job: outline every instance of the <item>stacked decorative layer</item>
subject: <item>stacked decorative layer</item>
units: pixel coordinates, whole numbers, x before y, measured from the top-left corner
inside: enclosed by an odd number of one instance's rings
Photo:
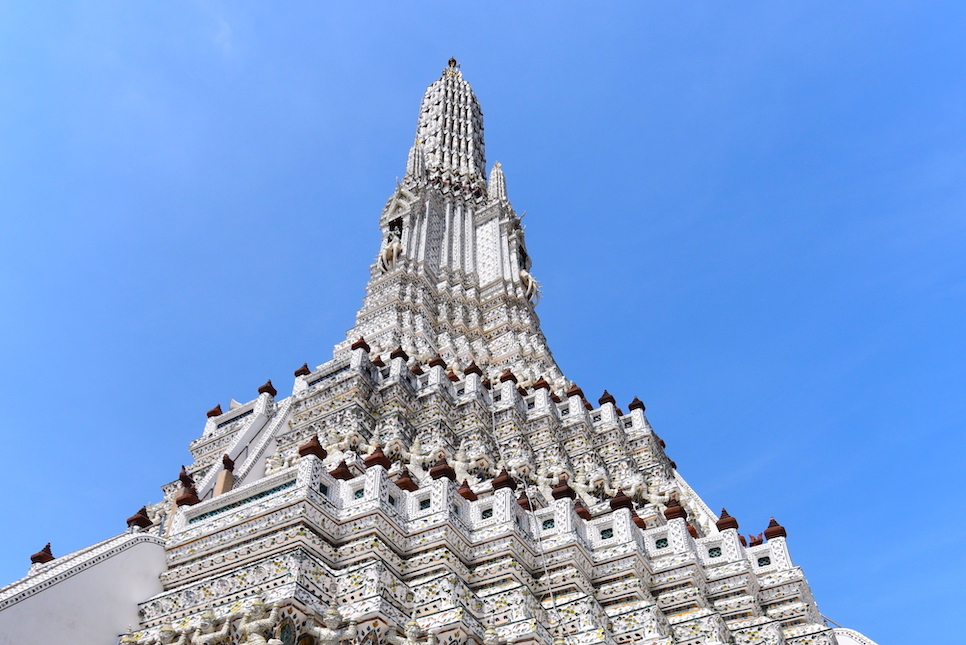
[[[609,395],[592,408],[577,387],[560,397],[544,383],[525,391],[508,372],[492,384],[473,368],[458,376],[439,360],[423,367],[398,350],[386,361],[359,342],[349,355],[297,376],[293,396],[277,402],[269,394],[209,420],[208,426],[249,437],[235,489],[212,497],[213,469],[197,489],[204,502],[179,508],[166,520],[168,571],[162,576],[166,592],[142,604],[142,640],[170,622],[178,630],[194,630],[207,607],[227,618],[258,594],[283,605],[291,634],[304,633],[310,616],[335,603],[345,617],[357,617],[362,631],[382,637],[414,615],[422,629],[437,633],[441,643],[482,641],[487,626],[514,642],[548,643],[558,634],[574,645],[604,642],[684,643],[832,643],[802,575],[789,558],[783,529],[761,544],[745,547],[732,517],[720,531],[713,516],[674,471],[639,402],[624,415]]]

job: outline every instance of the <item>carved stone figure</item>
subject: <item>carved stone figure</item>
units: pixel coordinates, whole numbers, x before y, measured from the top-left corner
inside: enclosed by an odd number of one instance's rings
[[[405,625],[404,636],[400,636],[391,632],[386,636],[386,640],[393,645],[436,645],[437,638],[435,633],[430,632],[424,640],[419,638],[422,631],[418,624],[415,620],[411,620]]]
[[[548,503],[553,501],[552,492],[553,487],[561,481],[559,475],[551,475],[545,464],[541,464],[536,473],[531,475],[531,479],[535,484],[545,499]]]
[[[322,627],[309,623],[306,627],[307,632],[315,637],[320,645],[340,645],[355,638],[357,633],[357,620],[350,620],[348,626],[340,629],[344,617],[334,605],[330,605],[321,619]]]
[[[598,493],[601,487],[599,483],[592,483],[590,478],[583,470],[579,470],[570,485],[578,494],[586,507],[590,507],[599,503]]]
[[[227,617],[222,624],[219,630],[217,626],[219,622],[215,615],[212,611],[208,610],[201,615],[199,625],[195,630],[191,637],[191,645],[214,645],[222,642],[227,639],[232,620],[231,616]]]
[[[187,641],[187,634],[178,632],[169,624],[160,627],[156,635],[142,641],[138,641],[140,645],[184,645]]]
[[[466,480],[471,486],[476,484],[479,480],[472,472],[476,466],[475,462],[471,460],[466,451],[462,443],[450,463],[456,472],[456,481],[462,481]]]
[[[432,465],[431,460],[430,451],[424,450],[418,437],[411,445],[408,451],[403,454],[410,472],[418,479],[425,479],[428,475],[427,468]]]
[[[261,598],[256,597],[249,608],[244,613],[238,628],[240,633],[244,636],[243,645],[267,645],[269,635],[277,624],[279,609],[277,605],[272,605],[270,611]]]

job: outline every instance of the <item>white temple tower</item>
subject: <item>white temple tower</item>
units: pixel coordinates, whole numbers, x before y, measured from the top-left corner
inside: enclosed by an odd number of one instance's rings
[[[636,398],[622,410],[606,391],[594,404],[562,373],[546,344],[535,309],[539,295],[519,218],[508,199],[506,179],[498,162],[486,177],[482,110],[453,59],[424,95],[405,175],[381,212],[381,243],[355,325],[322,366],[297,368],[290,393],[282,397],[270,381],[249,402],[210,410],[201,435],[189,446],[194,462],[163,488],[163,499],[129,517],[127,532],[76,553],[54,558],[49,550],[36,553],[28,576],[0,590],[0,643],[230,643],[448,645],[739,644],[800,645],[872,643],[854,631],[830,628],[819,612],[802,571],[792,563],[784,528],[773,520],[748,540],[739,533],[737,519],[712,512],[678,473]]]

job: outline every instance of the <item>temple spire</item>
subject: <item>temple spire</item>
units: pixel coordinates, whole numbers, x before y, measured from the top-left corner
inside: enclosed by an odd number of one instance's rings
[[[500,162],[496,162],[493,167],[490,173],[487,190],[488,194],[489,201],[499,201],[504,202],[508,200],[507,193],[505,176]]]
[[[410,150],[407,161],[406,174],[406,178],[417,179],[421,179],[425,178],[426,168],[425,156],[423,150],[422,141],[416,140]]]
[[[451,59],[440,78],[429,86],[422,100],[415,139],[422,142],[429,179],[445,185],[481,193],[485,186],[485,162],[482,113],[478,100],[468,82],[463,78],[455,59]]]

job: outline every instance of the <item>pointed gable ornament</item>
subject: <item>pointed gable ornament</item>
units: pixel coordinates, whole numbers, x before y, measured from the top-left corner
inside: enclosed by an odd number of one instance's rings
[[[342,480],[349,480],[354,478],[354,475],[344,459],[342,459],[336,468],[328,473],[333,477]]]
[[[51,550],[51,544],[47,543],[40,551],[30,556],[30,560],[32,564],[43,564],[51,561],[55,559]]]
[[[257,390],[259,395],[264,394],[268,394],[272,397],[275,397],[277,394],[277,390],[272,384],[270,378],[266,383],[261,386]]]
[[[391,469],[391,460],[384,453],[381,445],[377,444],[373,450],[363,461],[366,468],[378,465],[387,470]]]
[[[676,519],[685,519],[687,516],[686,508],[682,507],[676,497],[672,497],[668,502],[664,512],[665,518],[669,520]]]
[[[403,467],[398,478],[394,482],[399,489],[411,492],[415,491],[419,489],[418,483],[414,480],[406,467]]]
[[[476,501],[478,498],[477,494],[472,490],[465,478],[457,491],[463,498],[469,501]]]
[[[129,528],[133,528],[135,527],[144,529],[149,527],[153,524],[148,516],[146,506],[142,506],[135,514],[126,519],[126,523]]]
[[[317,456],[320,460],[324,460],[327,456],[327,452],[321,444],[319,440],[318,434],[314,434],[306,443],[299,447],[298,452],[299,456],[303,457],[310,454]]]
[[[445,477],[455,482],[456,480],[456,472],[448,463],[445,457],[440,457],[435,465],[430,470],[430,475],[432,479],[437,480]]]
[[[515,491],[517,487],[517,484],[513,477],[508,473],[505,466],[498,475],[493,480],[492,485],[494,490],[505,488]]]

